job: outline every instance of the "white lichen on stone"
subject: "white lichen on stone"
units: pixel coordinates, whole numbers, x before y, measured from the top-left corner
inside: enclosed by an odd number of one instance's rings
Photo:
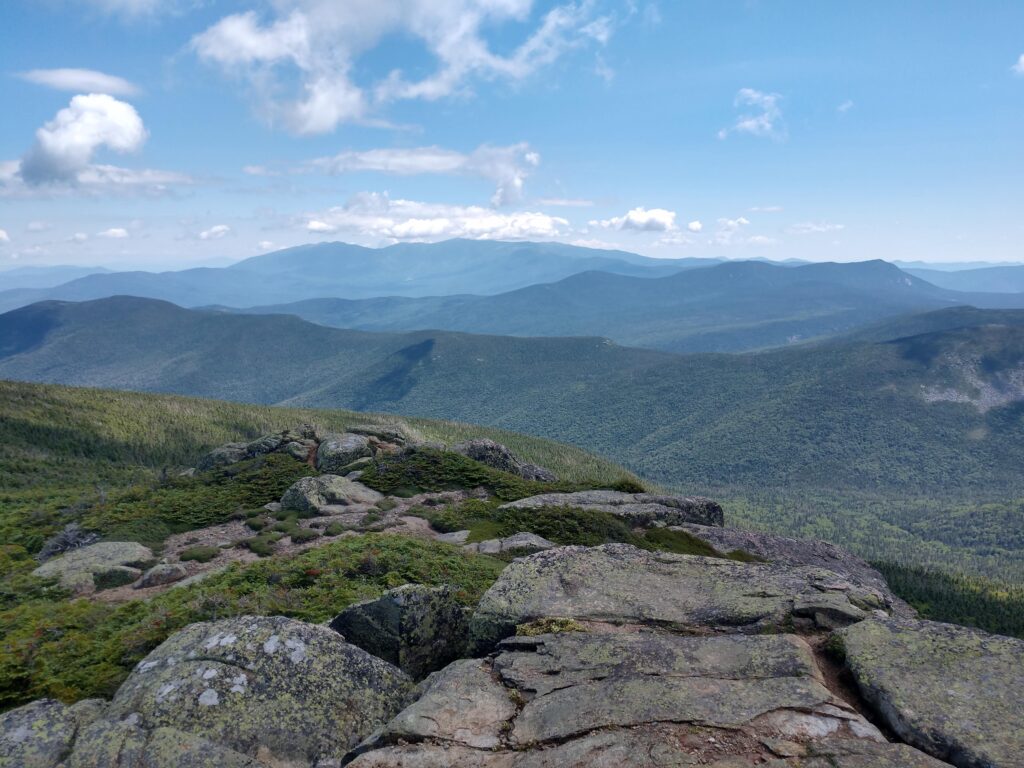
[[[198,701],[201,706],[214,706],[219,704],[219,695],[215,689],[207,689],[199,696]]]

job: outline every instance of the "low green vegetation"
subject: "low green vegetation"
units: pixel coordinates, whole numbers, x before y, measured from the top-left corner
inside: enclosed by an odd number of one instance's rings
[[[169,590],[150,600],[115,605],[81,599],[55,602],[43,593],[23,594],[18,604],[0,610],[0,710],[46,695],[68,701],[94,696],[110,696],[134,665],[171,633],[191,623],[240,615],[282,615],[312,622],[324,622],[355,601],[376,596],[388,588],[408,583],[457,585],[459,600],[472,605],[496,578],[504,564],[489,557],[464,555],[457,547],[391,535],[371,534],[327,544],[294,556],[269,558],[245,566],[236,565],[195,585]],[[8,554],[0,552],[0,561],[7,567],[17,567]]]
[[[469,529],[468,543],[509,536],[521,532],[533,533],[560,545],[595,546],[608,543],[627,543],[645,549],[700,556],[726,558],[750,562],[758,559],[754,556],[738,550],[725,554],[687,532],[658,528],[641,532],[635,530],[622,518],[606,512],[567,507],[550,507],[535,509],[499,508],[500,501],[471,500],[440,509],[416,508],[410,511],[427,519],[435,530],[445,533]]]
[[[1024,638],[1024,587],[1006,584],[975,576],[946,573],[927,568],[902,566],[891,563],[876,562],[872,563],[884,576],[894,592],[913,606],[923,618],[981,628],[990,632]]]
[[[510,501],[542,493],[579,490],[584,487],[593,487],[594,483],[584,484],[572,482],[543,483],[524,480],[514,475],[494,469],[459,454],[430,448],[422,448],[411,454],[379,459],[365,470],[360,478],[360,482],[386,495],[409,497],[422,493],[481,488],[502,501]]]
[[[180,561],[196,561],[202,563],[208,562],[216,557],[220,551],[217,547],[205,546],[197,546],[182,551],[179,555]]]

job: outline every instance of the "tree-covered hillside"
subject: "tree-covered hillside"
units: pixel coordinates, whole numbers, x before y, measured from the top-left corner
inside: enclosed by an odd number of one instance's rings
[[[835,540],[871,558],[965,568],[1024,580],[1024,480],[1018,471],[1022,463],[1024,329],[1019,324],[970,322],[957,329],[944,317],[937,324],[947,329],[896,340],[801,347],[759,354],[678,356],[621,347],[599,339],[531,339],[442,333],[372,334],[324,328],[286,317],[245,317],[188,311],[157,302],[121,299],[78,305],[38,305],[0,318],[0,375],[12,378],[131,388],[308,407],[343,407],[482,423],[573,443],[610,457],[659,484],[724,498],[746,524]]]

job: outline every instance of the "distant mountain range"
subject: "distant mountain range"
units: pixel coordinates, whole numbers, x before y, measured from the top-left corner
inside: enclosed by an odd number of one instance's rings
[[[1024,292],[1024,266],[994,266],[953,271],[913,268],[905,270],[909,273],[938,286],[958,291],[1016,293]]]
[[[236,310],[248,314],[291,314],[325,326],[376,331],[401,331],[429,329],[522,336],[603,336],[622,344],[682,353],[716,351],[729,352],[763,349],[840,335],[889,317],[959,305],[1024,308],[1024,297],[949,291],[912,276],[881,260],[848,264],[822,263],[788,267],[758,262],[730,262],[653,278],[594,272],[580,273],[551,284],[536,285],[493,296],[464,295],[418,298],[390,297],[359,300],[317,299]]]
[[[87,267],[64,265],[56,266],[38,266],[18,267],[0,271],[0,293],[20,289],[37,289],[53,287],[93,274],[107,273],[111,271],[101,267]]]
[[[364,298],[379,296],[423,296],[471,293],[487,295],[558,280],[590,269],[626,275],[663,275],[719,262],[705,259],[664,260],[648,258],[622,251],[590,249],[555,243],[453,240],[437,244],[409,243],[374,249],[343,243],[326,243],[300,246],[254,257],[223,268],[200,268],[158,273],[136,271],[88,275],[52,288],[0,290],[0,312],[46,299],[81,301],[118,295],[129,295],[166,300],[184,306],[219,304],[236,307],[325,297]]]
[[[465,420],[566,439],[603,452],[656,479],[668,482],[733,483],[760,480],[826,484],[831,487],[962,483],[965,468],[974,480],[1005,484],[1024,458],[1016,420],[1024,411],[1024,368],[1024,313],[954,309],[877,325],[871,339],[743,355],[679,355],[625,347],[597,338],[521,338],[441,332],[375,333],[327,328],[287,316],[247,316],[188,310],[160,301],[123,297],[82,303],[45,302],[0,315],[0,378],[187,394],[249,402],[377,410]],[[988,428],[987,440],[970,440],[969,431]],[[914,466],[906,479],[897,481],[900,467]],[[869,460],[861,453],[866,441],[872,443]]]

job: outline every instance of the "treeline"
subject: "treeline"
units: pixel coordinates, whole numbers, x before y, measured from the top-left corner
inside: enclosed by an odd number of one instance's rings
[[[913,606],[926,619],[976,627],[994,633],[1024,638],[1024,586],[1010,585],[963,574],[945,573],[923,567],[905,566],[887,562],[873,562],[873,566],[883,574],[894,592]]]

